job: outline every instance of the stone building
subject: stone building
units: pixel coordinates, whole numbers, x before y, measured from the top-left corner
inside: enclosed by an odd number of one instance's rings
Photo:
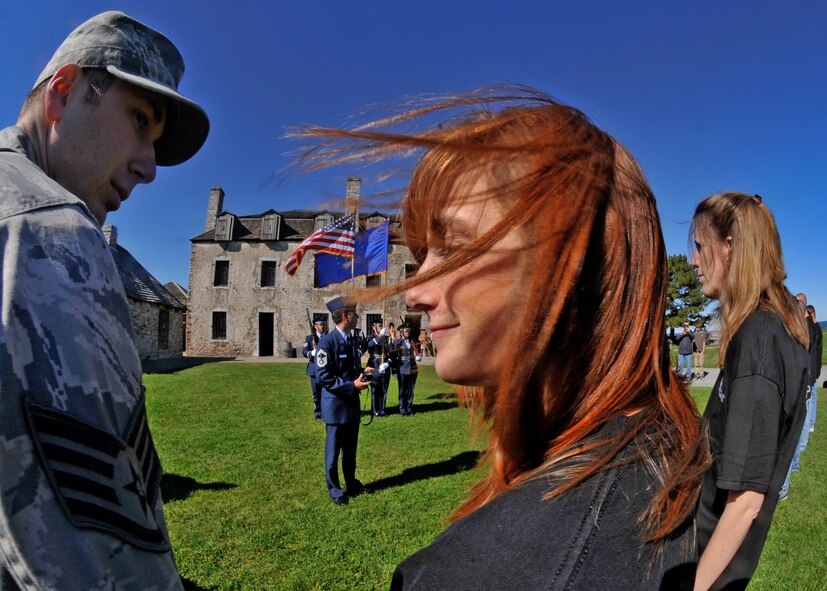
[[[314,251],[308,251],[295,275],[289,276],[284,269],[285,261],[307,236],[342,216],[341,212],[303,210],[277,211],[271,209],[257,215],[236,215],[223,209],[225,195],[221,187],[213,187],[210,192],[204,233],[193,238],[190,265],[186,355],[194,356],[293,356],[309,333],[308,316],[312,319],[323,318],[333,327],[324,302],[350,288],[348,283],[336,284],[323,288],[316,287]],[[399,239],[399,218],[376,212],[359,214],[362,229],[391,220],[387,278],[389,284],[398,283],[406,276],[415,272],[416,264],[408,249]],[[386,301],[359,305],[360,327],[365,332],[384,310],[386,322],[393,322],[398,326],[403,318],[416,328],[427,327],[427,316],[407,310],[402,294]],[[381,285],[383,273],[356,279],[358,287]],[[358,195],[360,179],[348,179],[348,195]]]
[[[159,282],[124,248],[117,244],[117,229],[111,225],[104,225],[103,231],[116,265],[123,284],[131,314],[136,347],[142,362],[182,356],[184,349],[184,337],[186,304],[175,297]]]

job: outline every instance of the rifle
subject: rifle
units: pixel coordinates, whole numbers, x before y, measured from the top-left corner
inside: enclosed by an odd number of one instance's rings
[[[318,339],[316,333],[315,328],[309,313],[309,309],[306,309],[306,313],[307,319],[309,325],[311,338],[313,343],[314,349],[318,346]]]

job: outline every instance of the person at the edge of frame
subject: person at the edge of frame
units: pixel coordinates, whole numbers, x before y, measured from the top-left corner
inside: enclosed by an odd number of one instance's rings
[[[182,589],[166,527],[159,488],[161,468],[147,422],[140,362],[123,285],[101,227],[109,212],[118,209],[137,184],[153,182],[157,166],[174,166],[191,158],[205,142],[210,126],[203,109],[177,92],[185,64],[176,46],[160,33],[121,12],[102,12],[78,27],[62,43],[35,82],[15,125],[0,131],[0,250],[2,254],[2,317],[0,329],[0,589]]]
[[[327,303],[335,328],[321,338],[316,353],[316,379],[322,386],[321,410],[326,429],[325,457],[326,482],[331,501],[337,505],[346,505],[350,498],[371,492],[355,477],[357,448],[361,414],[359,392],[369,386],[371,382],[364,376],[373,372],[372,368],[361,369],[361,358],[365,341],[354,333],[359,317],[354,300],[338,296]],[[345,488],[339,483],[338,460],[340,453],[342,457],[342,472]]]

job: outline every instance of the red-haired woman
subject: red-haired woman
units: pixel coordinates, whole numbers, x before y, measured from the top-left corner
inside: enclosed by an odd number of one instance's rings
[[[785,276],[780,239],[772,214],[759,196],[728,192],[710,196],[697,207],[693,220],[694,251],[691,263],[699,272],[704,295],[720,302],[721,337],[719,363],[723,366],[703,416],[709,423],[710,446],[716,460],[704,479],[697,518],[700,556],[695,589],[745,589],[757,565],[781,490],[802,430],[808,381],[807,358],[808,331],[800,306],[784,285]]]
[[[654,197],[631,154],[579,112],[532,91],[517,90],[507,97],[478,94],[451,99],[352,131],[309,128],[304,135],[326,138],[326,143],[308,155],[310,168],[331,159],[404,155],[414,148],[425,148],[403,200],[403,229],[409,246],[422,267],[405,285],[407,304],[429,315],[432,337],[437,344],[436,371],[446,381],[467,387],[467,399],[489,429],[488,472],[453,516],[454,523],[429,546],[400,563],[393,577],[393,589],[671,589],[691,585],[696,557],[692,514],[709,456],[696,408],[670,366],[665,332],[666,258]],[[462,112],[421,133],[403,134],[392,126],[457,106]],[[481,352],[480,343],[497,343]]]

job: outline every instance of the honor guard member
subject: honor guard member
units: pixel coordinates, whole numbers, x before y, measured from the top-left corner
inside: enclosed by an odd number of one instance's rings
[[[308,359],[306,371],[306,375],[310,378],[311,390],[315,418],[321,419],[321,386],[316,379],[315,374],[316,363],[315,361],[316,351],[320,340],[327,332],[327,323],[323,320],[318,320],[313,323],[314,333],[306,336],[303,351],[303,356]]]
[[[210,127],[204,111],[177,91],[185,66],[177,47],[162,34],[118,11],[94,16],[70,34],[38,76],[15,125],[0,131],[0,250],[2,257],[0,348],[0,589],[182,589],[167,534],[159,488],[162,470],[147,423],[139,357],[135,347],[129,308],[117,269],[101,228],[108,212],[117,209],[137,184],[154,181],[157,165],[170,166],[185,162],[201,148]]]
[[[383,327],[381,320],[373,323],[372,329],[373,335],[366,341],[369,354],[369,364],[374,370],[374,378],[371,383],[373,410],[374,415],[383,417],[387,415],[385,410],[390,377],[389,347],[388,329]]]
[[[414,343],[411,339],[411,330],[409,325],[403,323],[400,328],[401,337],[396,340],[393,347],[398,356],[397,369],[397,376],[399,387],[399,399],[400,415],[409,416],[413,414],[413,406],[414,390],[418,372],[417,362],[421,361],[421,357],[417,351]]]
[[[321,338],[317,349],[316,358],[316,379],[322,386],[322,397],[321,401],[322,419],[326,425],[325,462],[327,488],[332,502],[337,505],[346,505],[349,498],[369,492],[355,476],[358,438],[361,414],[359,392],[370,385],[370,381],[365,380],[361,366],[361,357],[364,351],[353,332],[359,317],[353,301],[344,297],[337,297],[327,303],[335,328]],[[338,459],[341,452],[342,470],[346,492],[341,488],[338,471]]]

